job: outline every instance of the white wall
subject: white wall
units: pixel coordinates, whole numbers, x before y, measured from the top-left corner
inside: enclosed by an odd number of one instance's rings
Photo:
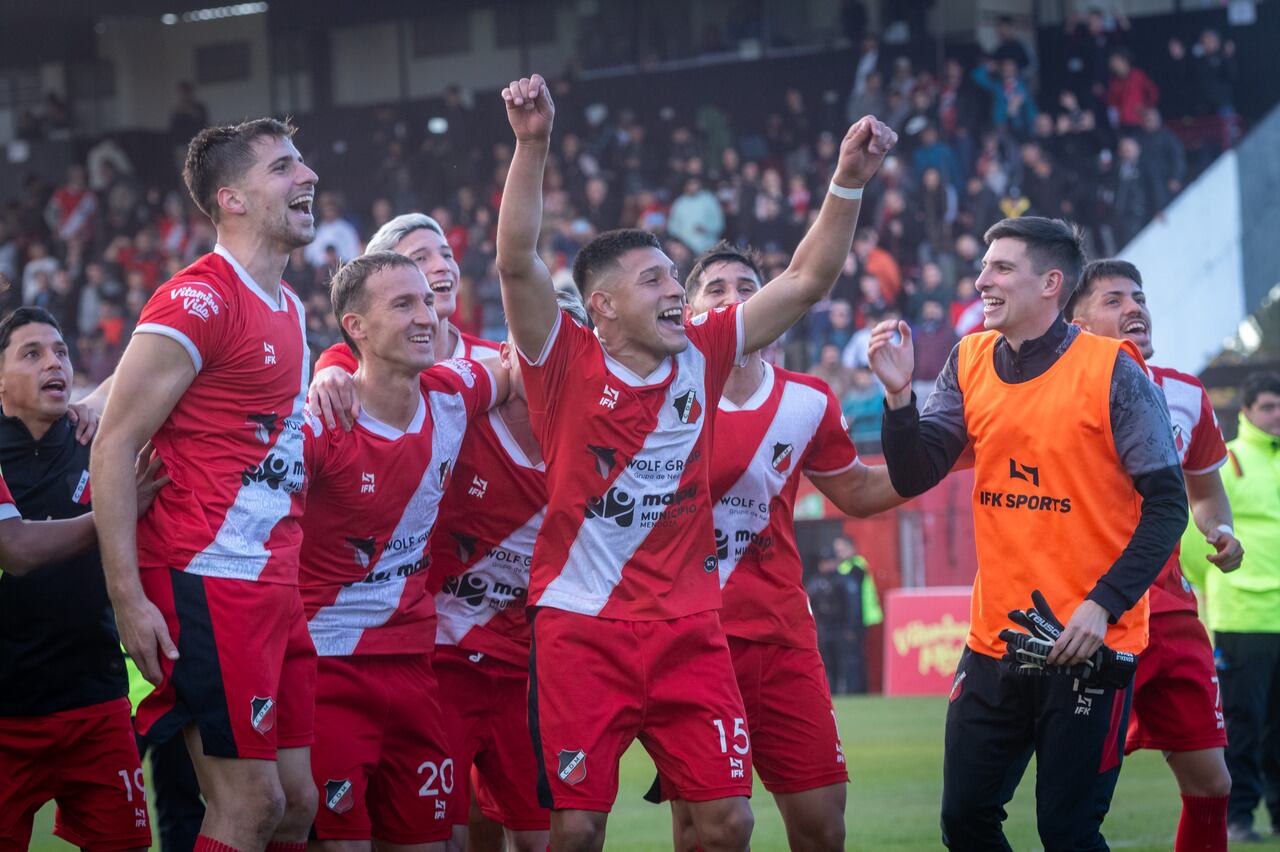
[[[1121,257],[1139,267],[1153,318],[1154,363],[1197,374],[1221,351],[1225,340],[1233,336],[1246,316],[1243,276],[1238,161],[1234,152],[1227,152],[1194,182],[1165,212],[1164,221],[1153,221],[1122,251]]]
[[[212,122],[226,122],[269,114],[271,110],[268,77],[268,43],[265,13],[210,21],[164,25],[158,17],[107,18],[97,38],[99,55],[115,67],[117,92],[112,111],[122,127],[161,130],[167,128],[169,114],[176,101],[176,85],[183,79],[195,81],[195,53],[198,46],[227,41],[248,41],[250,46],[250,76],[247,80],[219,84],[197,85],[197,95],[208,107]]]

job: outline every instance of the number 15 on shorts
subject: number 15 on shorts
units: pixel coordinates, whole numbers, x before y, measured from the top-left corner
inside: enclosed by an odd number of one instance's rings
[[[724,754],[728,754],[731,745],[733,752],[740,756],[746,756],[750,750],[750,741],[744,718],[733,718],[732,723],[732,735],[727,734],[726,720],[713,718],[712,722],[718,734],[720,750]],[[734,757],[729,757],[731,779],[745,779],[745,766],[742,757]]]

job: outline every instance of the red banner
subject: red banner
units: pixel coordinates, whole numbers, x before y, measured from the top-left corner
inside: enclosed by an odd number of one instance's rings
[[[971,588],[963,586],[939,587],[891,590],[885,595],[884,652],[884,694],[889,695],[945,695],[949,693],[956,667],[965,644],[969,626]]]

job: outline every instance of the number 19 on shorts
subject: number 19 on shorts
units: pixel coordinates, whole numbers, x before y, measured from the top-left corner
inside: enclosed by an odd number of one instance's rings
[[[732,732],[731,736],[727,733],[726,720],[713,718],[712,722],[718,734],[720,751],[724,754],[728,754],[731,745],[733,752],[740,756],[744,756],[750,752],[750,741],[744,718],[733,718],[732,723]],[[745,765],[742,757],[730,757],[729,758],[730,779],[745,779]]]

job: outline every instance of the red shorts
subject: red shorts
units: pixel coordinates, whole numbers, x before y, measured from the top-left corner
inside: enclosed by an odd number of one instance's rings
[[[137,730],[161,743],[194,722],[201,735],[204,753],[214,757],[275,760],[277,749],[308,746],[312,743],[316,660],[297,586],[207,577],[176,570],[148,568],[140,572],[145,595],[161,610],[181,656],[175,662],[161,656],[163,682],[137,707]]]
[[[538,766],[528,731],[528,671],[487,655],[473,654],[451,645],[437,646],[433,661],[440,684],[442,713],[453,745],[456,785],[452,810],[456,824],[467,825],[471,798],[469,781],[475,777],[477,800],[485,817],[513,831],[548,830],[551,813],[539,804],[537,794]]]
[[[541,607],[533,621],[533,676],[530,686],[530,725],[540,763],[539,796],[544,807],[609,811],[617,796],[619,760],[633,740],[638,738],[679,797],[692,802],[751,795],[751,751],[744,710],[719,616],[714,610],[665,621],[620,621]]]
[[[456,772],[439,707],[439,688],[428,654],[320,657],[316,705],[316,741],[311,758],[312,774],[320,796],[314,827],[316,840],[377,840],[393,844],[420,844],[448,839],[453,823],[448,804],[461,776]]]
[[[1219,684],[1210,643],[1205,630],[1195,612],[1175,611],[1155,615],[1150,619],[1148,647],[1141,653],[1133,687],[1134,695],[1125,753],[1140,749],[1187,751],[1224,747],[1227,743]]]
[[[729,637],[728,641],[739,688],[743,697],[748,722],[755,768],[767,790],[776,794],[795,793],[848,781],[848,773],[823,663],[817,650],[789,647]]]
[[[152,842],[140,760],[131,722],[129,701],[124,697],[105,703],[37,717],[0,717],[0,851],[15,852],[29,848],[34,816],[47,801],[55,800],[58,806],[54,834],[78,847],[104,852],[150,846]]]

